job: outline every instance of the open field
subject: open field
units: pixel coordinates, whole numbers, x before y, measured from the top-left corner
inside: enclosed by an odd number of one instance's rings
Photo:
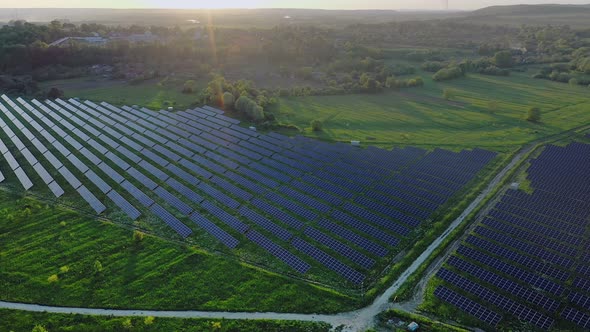
[[[132,84],[127,82],[106,80],[98,78],[78,78],[73,79],[50,81],[40,83],[40,88],[45,89],[56,87],[64,91],[66,97],[71,98],[77,97],[83,99],[102,101],[106,101],[118,105],[133,105],[135,104],[155,110],[165,109],[170,106],[176,109],[187,109],[196,102],[197,94],[183,94],[181,91],[184,83],[174,79],[162,78],[158,78],[136,84]]]
[[[36,326],[41,326],[52,332],[70,331],[83,332],[99,331],[104,332],[135,331],[218,331],[222,332],[226,331],[253,332],[263,331],[274,332],[326,332],[330,329],[329,325],[322,323],[285,321],[241,320],[229,320],[183,319],[131,317],[103,317],[40,313],[31,313],[18,311],[0,310],[0,328],[7,331],[22,332],[29,332]]]
[[[228,310],[253,311],[334,312],[352,308],[354,301],[347,297],[300,282],[294,281],[244,265],[222,256],[208,254],[193,248],[146,235],[140,242],[134,240],[132,231],[60,208],[48,206],[30,198],[17,198],[2,191],[0,195],[0,277],[3,300],[76,306],[126,308]],[[103,267],[102,272],[96,272],[94,265],[98,259]],[[47,279],[54,274],[58,276],[57,282],[51,282]]]
[[[422,73],[426,83],[424,87],[372,95],[314,96],[282,99],[278,120],[305,128],[305,135],[322,139],[339,141],[360,140],[367,144],[394,145],[443,146],[451,148],[479,147],[501,151],[590,122],[590,98],[588,88],[571,86],[564,84],[530,78],[531,73],[513,73],[508,77],[500,77],[471,74],[464,78],[442,83],[432,82],[429,73]],[[527,110],[534,105],[542,108],[542,123],[536,124],[525,121]],[[323,120],[323,131],[318,134],[311,131],[310,122],[315,119]],[[442,99],[442,92],[445,88],[453,90],[451,102]],[[491,100],[497,103],[497,111],[491,112],[488,105]],[[466,104],[461,107],[457,102]]]

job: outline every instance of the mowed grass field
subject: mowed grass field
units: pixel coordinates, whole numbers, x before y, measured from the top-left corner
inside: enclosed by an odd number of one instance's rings
[[[0,191],[0,287],[2,300],[65,306],[175,310],[209,310],[311,312],[337,312],[352,309],[356,302],[349,297],[302,282],[290,279],[242,264],[224,256],[205,253],[194,248],[146,235],[140,241],[133,238],[133,231],[86,217],[72,211],[45,205],[32,198],[22,198]]]
[[[425,87],[390,91],[373,95],[367,94],[336,96],[319,96],[283,98],[277,116],[279,121],[296,125],[304,130],[304,135],[329,140],[343,141],[360,140],[367,145],[381,145],[387,147],[400,145],[439,146],[454,149],[478,147],[501,151],[511,150],[515,147],[542,137],[558,133],[590,122],[590,88],[530,78],[531,72],[513,73],[508,77],[501,77],[470,74],[466,77],[442,83],[432,81],[429,73],[419,73],[425,80]],[[528,109],[533,106],[542,108],[542,122],[537,124],[525,120]],[[311,130],[310,122],[315,119],[322,120],[324,131],[317,133]],[[444,88],[452,90],[452,99],[448,101],[442,98]]]
[[[197,98],[197,94],[185,94],[181,92],[184,82],[176,79],[159,78],[135,84],[117,81],[112,81],[93,78],[78,78],[74,79],[44,82],[39,85],[41,89],[49,89],[52,87],[56,87],[64,91],[66,98],[72,98],[77,97],[81,99],[86,99],[96,101],[105,101],[117,105],[139,105],[154,110],[164,109],[171,106],[179,110],[184,110],[190,107],[194,104]]]

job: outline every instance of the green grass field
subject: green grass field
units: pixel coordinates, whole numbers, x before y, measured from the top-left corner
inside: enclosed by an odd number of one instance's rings
[[[0,197],[0,288],[2,292],[1,300],[60,305],[117,308],[174,309],[254,311],[327,312],[337,312],[354,308],[355,302],[351,298],[298,281],[293,280],[244,265],[233,259],[202,252],[191,247],[145,235],[142,241],[133,240],[133,231],[85,217],[75,212],[44,205],[34,199],[14,197],[2,191]],[[101,272],[94,268],[97,260],[102,266]],[[52,281],[53,275],[58,277]]]
[[[429,73],[420,73],[426,82],[425,87],[386,92],[375,95],[315,96],[282,99],[277,118],[284,123],[292,123],[303,129],[306,136],[339,141],[361,140],[367,145],[377,144],[389,147],[399,145],[441,146],[453,149],[479,147],[501,151],[506,151],[519,145],[590,122],[590,89],[579,86],[573,87],[566,84],[530,78],[531,73],[513,73],[508,77],[500,77],[471,74],[464,78],[442,83],[431,81]],[[538,124],[525,121],[527,110],[534,105],[542,109],[542,122]],[[310,122],[315,119],[323,121],[323,131],[315,134],[311,129]],[[442,99],[443,89],[452,89],[453,96],[450,102]],[[498,105],[495,111],[490,110],[490,100]]]
[[[49,332],[70,331],[83,332],[158,331],[175,331],[179,332],[186,331],[255,332],[261,331],[272,332],[326,332],[330,330],[330,325],[323,323],[286,321],[247,320],[229,320],[183,319],[136,317],[103,317],[25,312],[5,310],[0,310],[0,330],[4,331],[25,332],[30,332],[37,326],[45,328]]]
[[[72,98],[76,97],[96,101],[105,101],[117,105],[132,105],[137,104],[154,110],[158,110],[166,108],[170,106],[180,110],[184,110],[190,107],[194,104],[197,98],[197,94],[184,94],[181,92],[184,81],[165,78],[160,78],[147,81],[136,84],[132,84],[114,81],[105,81],[92,78],[79,78],[73,79],[44,82],[40,84],[40,89],[48,89],[55,86],[63,90],[67,98]]]

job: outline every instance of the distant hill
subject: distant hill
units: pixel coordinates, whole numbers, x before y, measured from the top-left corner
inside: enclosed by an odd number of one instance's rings
[[[548,5],[523,5],[501,6],[492,6],[470,12],[463,13],[460,18],[455,18],[454,21],[495,25],[506,25],[519,26],[523,24],[532,25],[569,25],[576,28],[590,28],[590,4],[584,5],[563,5],[552,4]]]

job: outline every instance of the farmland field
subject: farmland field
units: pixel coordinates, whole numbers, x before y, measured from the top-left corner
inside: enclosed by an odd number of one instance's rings
[[[471,74],[464,78],[442,83],[431,81],[429,73],[422,73],[426,86],[374,95],[367,94],[359,95],[294,97],[282,99],[277,119],[285,123],[291,123],[305,129],[305,135],[322,139],[341,141],[360,140],[368,144],[377,144],[390,147],[395,145],[440,146],[451,148],[478,147],[501,151],[513,148],[542,137],[558,133],[590,121],[590,96],[588,88],[529,78],[531,73],[513,73],[508,77],[500,77]],[[541,107],[543,116],[540,125],[525,121],[527,110],[534,106]],[[311,130],[310,122],[316,119],[323,121],[323,132],[315,133]],[[444,89],[451,89],[453,96],[449,102],[441,96]],[[496,102],[495,110],[490,112],[489,101]]]

